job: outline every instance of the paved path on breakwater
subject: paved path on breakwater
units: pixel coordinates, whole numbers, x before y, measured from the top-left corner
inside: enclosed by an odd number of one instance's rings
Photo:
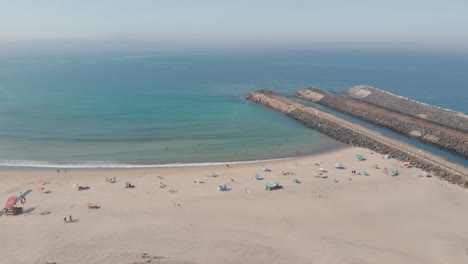
[[[246,95],[247,99],[267,106],[275,110],[286,114],[291,113],[296,110],[300,110],[309,114],[329,121],[341,127],[349,129],[359,134],[363,135],[380,143],[400,151],[420,160],[430,163],[452,174],[460,175],[463,179],[464,183],[468,181],[467,168],[462,165],[451,161],[436,154],[424,151],[417,147],[368,128],[313,107],[309,106],[287,97],[268,90],[259,90]]]

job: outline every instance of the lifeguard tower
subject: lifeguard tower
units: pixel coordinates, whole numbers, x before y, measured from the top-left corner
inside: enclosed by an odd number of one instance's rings
[[[23,193],[19,196],[12,196],[7,200],[6,205],[4,209],[0,211],[0,216],[4,215],[2,214],[9,215],[15,215],[22,214],[23,212],[23,207],[21,206],[17,206],[18,201],[19,203],[20,201],[23,206],[26,202],[26,196],[33,190],[27,190],[27,191]]]

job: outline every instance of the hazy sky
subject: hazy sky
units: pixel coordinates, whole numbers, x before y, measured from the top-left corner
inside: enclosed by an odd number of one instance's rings
[[[369,45],[398,46],[419,46],[439,48],[468,49],[468,0],[394,0],[390,1],[368,0],[268,0],[126,0],[0,0],[0,43],[47,41],[112,42],[149,43],[184,45],[229,46],[295,45],[299,46],[349,43]]]

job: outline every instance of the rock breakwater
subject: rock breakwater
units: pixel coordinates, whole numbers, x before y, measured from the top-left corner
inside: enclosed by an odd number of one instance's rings
[[[390,93],[370,86],[358,85],[345,90],[343,93],[355,99],[382,107],[414,117],[422,119],[465,132],[468,132],[468,115],[463,113],[437,107],[423,103],[401,96]]]
[[[417,154],[418,150],[410,145],[407,145],[405,149],[401,147],[404,143],[395,144],[398,140],[390,138],[384,135],[366,128],[359,125],[324,112],[316,108],[309,106],[268,90],[258,90],[245,95],[246,99],[263,105],[276,111],[283,113],[289,117],[294,119],[309,127],[314,129],[342,142],[356,146],[367,148],[382,154],[387,154],[396,159],[402,161],[408,161],[416,167],[447,180],[453,183],[468,187],[468,176],[463,166],[455,165],[456,169],[453,169],[437,161],[437,156],[431,154],[431,158],[421,156]]]
[[[350,115],[355,117],[381,126],[433,145],[442,149],[448,150],[468,159],[468,141],[467,134],[458,130],[454,130],[421,120],[370,104],[354,100],[354,99],[326,92],[316,88],[305,88],[297,91],[295,94],[298,98],[304,99]],[[367,90],[361,90],[367,92],[363,93],[368,96]]]

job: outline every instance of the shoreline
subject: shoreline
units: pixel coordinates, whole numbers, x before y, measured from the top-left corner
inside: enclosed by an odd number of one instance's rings
[[[37,170],[62,169],[85,170],[107,170],[120,169],[124,170],[139,169],[173,168],[194,167],[222,166],[227,164],[231,165],[250,164],[255,163],[270,162],[294,159],[304,157],[310,157],[326,153],[334,152],[353,147],[350,145],[345,145],[343,146],[321,151],[315,153],[296,156],[292,157],[288,157],[268,159],[249,160],[241,161],[206,162],[192,163],[180,163],[158,164],[151,164],[147,165],[143,164],[138,164],[112,163],[105,165],[91,165],[94,162],[88,162],[90,165],[63,164],[25,165],[18,166],[14,165],[8,165],[0,164],[0,171],[11,170],[17,171],[18,170]],[[34,163],[37,161],[29,161]],[[36,162],[42,162],[41,160]]]

